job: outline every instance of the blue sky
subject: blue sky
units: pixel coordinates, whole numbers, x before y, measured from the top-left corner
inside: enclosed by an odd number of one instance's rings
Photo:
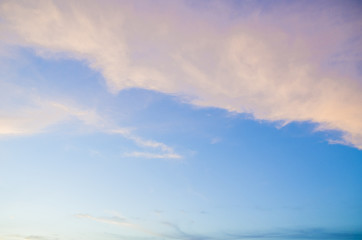
[[[362,239],[362,157],[361,6],[358,1],[108,1],[40,1],[0,1],[0,240],[68,240],[79,239],[100,240],[189,239],[194,240],[283,239]]]

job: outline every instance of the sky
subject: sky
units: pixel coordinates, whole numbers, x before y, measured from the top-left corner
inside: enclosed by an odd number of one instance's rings
[[[362,1],[307,1],[161,0],[105,0],[30,0],[0,0],[0,240],[227,240],[362,239]]]

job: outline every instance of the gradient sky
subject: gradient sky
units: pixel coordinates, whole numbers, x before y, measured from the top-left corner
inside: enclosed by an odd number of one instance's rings
[[[179,0],[175,1],[57,0],[12,1],[0,0],[0,240],[225,240],[362,239],[362,5],[360,1],[219,1]]]

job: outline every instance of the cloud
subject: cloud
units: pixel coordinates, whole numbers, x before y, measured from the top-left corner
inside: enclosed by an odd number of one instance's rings
[[[342,139],[332,139],[332,141],[354,146],[362,150],[362,93],[361,73],[357,65],[362,59],[361,8],[356,1],[324,1],[310,2],[298,1],[254,2],[210,1],[193,6],[189,1],[170,2],[166,1],[138,2],[130,1],[85,1],[60,1],[40,0],[36,1],[3,1],[0,6],[2,41],[9,45],[32,48],[43,57],[63,57],[86,61],[90,67],[102,73],[111,92],[115,93],[126,88],[137,87],[189,97],[192,104],[222,108],[241,113],[251,113],[257,119],[287,123],[294,121],[310,121],[318,124],[317,130],[339,130],[342,134]]]
[[[84,128],[90,132],[102,132],[108,134],[117,134],[135,143],[136,145],[146,149],[154,149],[153,153],[136,153],[128,154],[128,156],[149,158],[178,159],[183,157],[176,153],[174,149],[163,143],[152,140],[142,138],[133,133],[133,128],[121,128],[110,119],[98,113],[95,109],[91,109],[81,106],[77,106],[77,104],[69,100],[59,99],[52,99],[35,92],[29,91],[16,85],[10,84],[0,79],[0,136],[19,136],[30,135],[54,131],[54,127],[64,124],[78,122],[77,128]],[[101,155],[101,153],[93,150],[89,151],[92,156]]]
[[[128,135],[128,138],[132,140],[136,143],[141,146],[154,148],[158,148],[165,152],[173,152],[173,149],[166,145],[162,143],[150,140],[146,140],[136,136]]]
[[[80,218],[84,218],[93,220],[99,222],[124,227],[133,229],[139,232],[148,234],[154,236],[163,237],[163,235],[157,233],[147,229],[137,224],[131,223],[125,218],[119,217],[120,216],[104,217],[96,217],[86,214],[77,214],[76,217]]]
[[[54,100],[43,97],[36,93],[5,82],[0,79],[1,95],[0,109],[1,113],[0,118],[0,135],[27,135],[45,132],[47,128],[68,121],[76,120],[88,126],[98,126],[102,125],[102,120],[94,110],[90,110],[79,107],[76,107],[74,103],[70,103],[66,101]]]
[[[114,134],[119,134],[128,139],[132,141],[136,144],[144,148],[152,148],[158,151],[159,152],[138,152],[140,151],[135,152],[125,153],[124,156],[127,157],[137,157],[155,159],[180,159],[183,157],[175,152],[174,149],[170,147],[163,143],[152,140],[144,139],[131,133],[132,132],[128,129],[123,129],[115,128],[117,129],[112,129],[108,132]]]
[[[154,148],[162,150],[163,152],[167,152],[172,153],[173,151],[173,149],[165,144],[163,143],[151,140],[144,139],[131,133],[130,129],[115,128],[108,131],[109,133],[114,134],[119,134],[133,141],[138,145],[144,147]]]
[[[109,218],[102,218],[94,217],[90,215],[86,214],[77,214],[76,217],[81,218],[86,218],[100,222],[102,222],[117,225],[125,226],[128,227],[133,225],[129,223],[128,223],[125,218],[122,218],[118,216],[114,216]]]

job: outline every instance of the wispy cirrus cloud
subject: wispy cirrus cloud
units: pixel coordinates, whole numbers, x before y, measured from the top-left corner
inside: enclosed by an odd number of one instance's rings
[[[119,134],[128,139],[132,141],[139,146],[148,149],[152,149],[157,151],[149,152],[141,151],[128,152],[124,153],[125,158],[126,157],[130,157],[156,159],[180,159],[183,157],[179,154],[177,154],[173,148],[161,142],[156,141],[142,138],[134,134],[129,130],[131,129],[125,129],[115,128],[117,129],[113,129],[109,130],[109,133],[114,134]]]
[[[142,233],[145,233],[154,236],[163,237],[163,235],[147,229],[137,224],[131,223],[125,218],[119,217],[120,216],[104,217],[95,217],[91,215],[85,214],[77,214],[75,217],[88,219],[103,223],[120,226],[123,227],[130,228]]]
[[[46,129],[52,126],[69,121],[76,120],[87,126],[96,126],[99,128],[104,124],[104,120],[99,116],[95,110],[80,107],[75,104],[65,100],[57,100],[41,96],[39,93],[30,91],[21,87],[0,80],[0,92],[1,96],[0,109],[1,113],[0,118],[0,135],[7,136],[28,135],[46,132]]]
[[[76,128],[82,128],[89,132],[101,132],[107,134],[116,134],[131,141],[136,145],[144,149],[153,150],[153,153],[125,154],[129,157],[135,157],[169,159],[182,158],[182,156],[176,153],[174,149],[163,143],[153,140],[143,138],[135,134],[133,128],[129,127],[119,127],[113,120],[99,114],[96,109],[80,106],[68,99],[53,99],[48,96],[44,96],[37,92],[33,92],[5,81],[0,81],[0,97],[2,101],[0,101],[0,136],[25,136],[56,131],[56,126],[60,126],[76,122]]]
[[[238,3],[211,1],[195,6],[186,1],[170,2],[159,1],[147,2],[124,1],[120,2],[76,1],[61,1],[41,0],[32,2],[24,1],[2,1],[0,9],[2,20],[1,27],[2,41],[9,45],[33,48],[43,57],[61,57],[85,60],[90,67],[102,73],[111,92],[115,93],[125,88],[138,87],[162,92],[189,96],[193,104],[223,108],[231,111],[252,113],[256,119],[288,123],[294,121],[309,121],[319,124],[317,130],[337,130],[342,132],[342,138],[335,141],[362,149],[362,95],[361,71],[357,67],[362,58],[361,7],[357,1],[319,1],[315,2],[293,1],[289,2],[277,1],[272,4],[262,1],[257,3],[243,2]]]

